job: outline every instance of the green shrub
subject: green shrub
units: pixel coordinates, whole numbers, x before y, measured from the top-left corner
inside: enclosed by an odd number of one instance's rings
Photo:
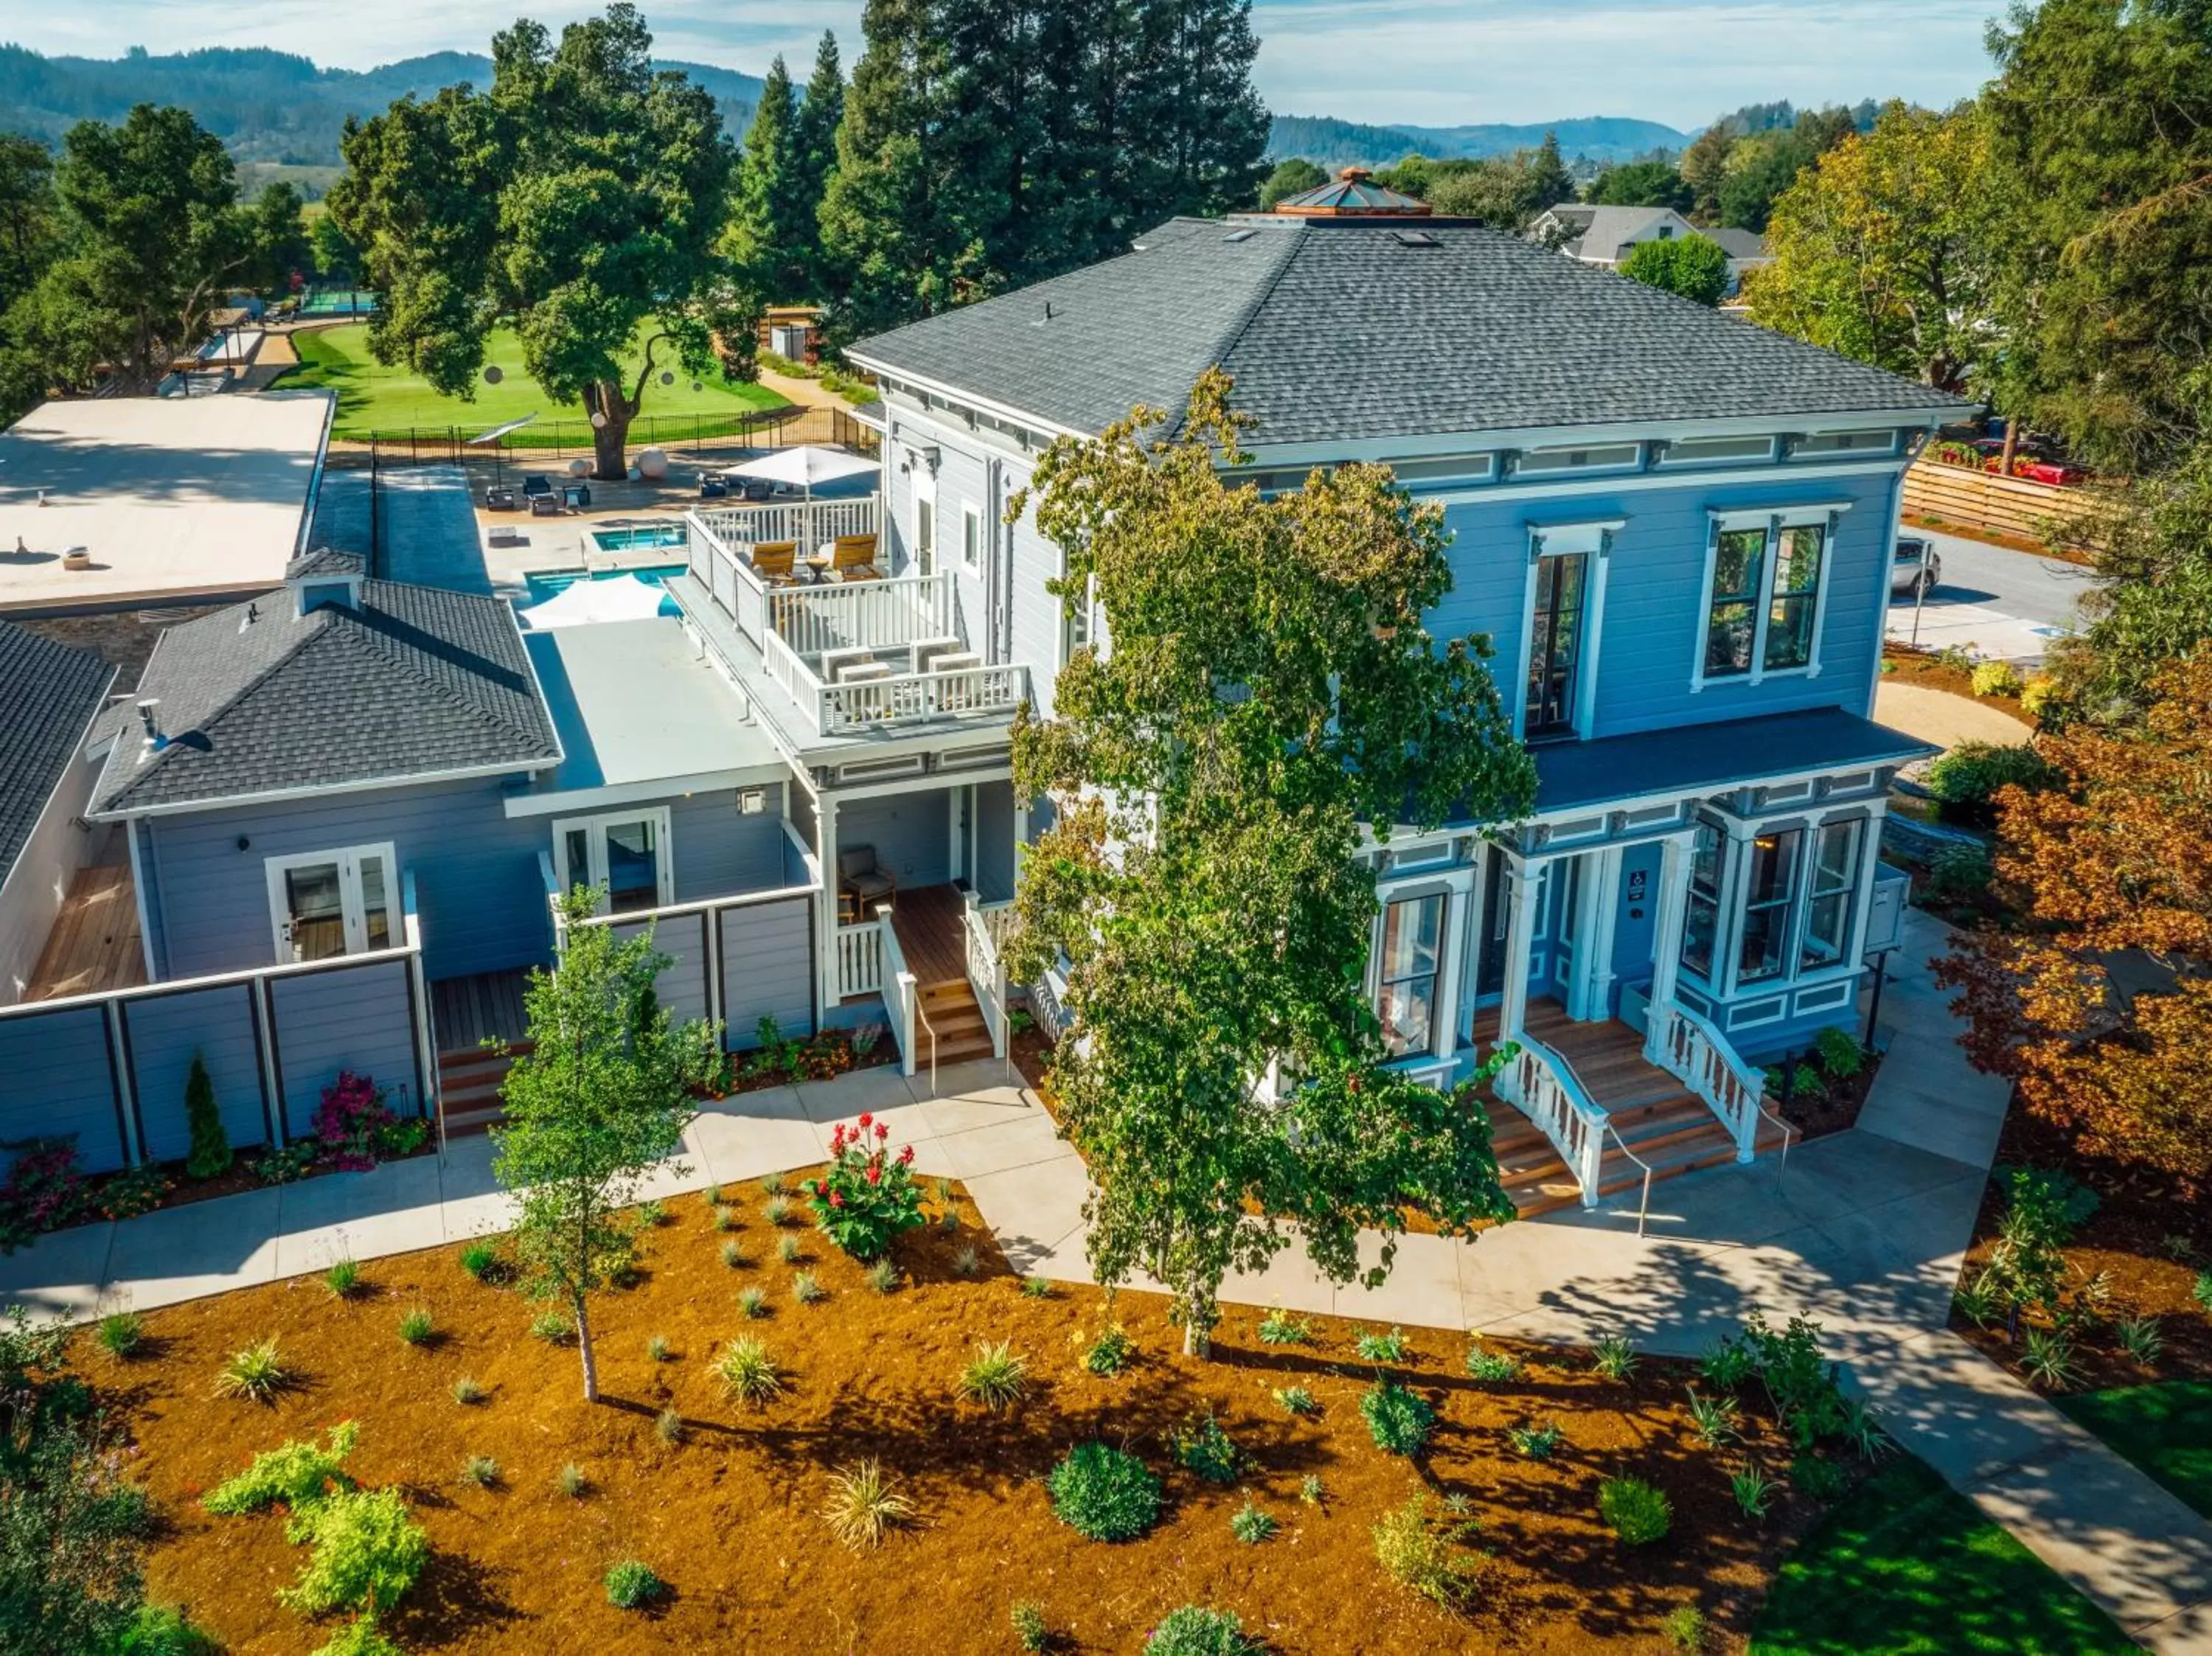
[[[1048,1650],[1052,1635],[1041,1604],[1033,1600],[1018,1600],[1012,1605],[1010,1614],[1011,1623],[1018,1650],[1033,1655]]]
[[[1662,1622],[1662,1633],[1674,1647],[1686,1652],[1697,1653],[1705,1650],[1708,1639],[1708,1627],[1703,1613],[1696,1606],[1684,1605],[1672,1610]]]
[[[498,1248],[490,1241],[480,1240],[465,1244],[459,1256],[462,1268],[471,1277],[481,1283],[496,1283],[504,1274],[504,1266]]]
[[[1510,1429],[1509,1438],[1516,1452],[1528,1459],[1542,1461],[1550,1459],[1563,1441],[1563,1432],[1555,1422],[1540,1427],[1522,1425]]]
[[[1429,1510],[1429,1497],[1425,1490],[1413,1495],[1405,1504],[1390,1511],[1373,1526],[1372,1537],[1376,1559],[1388,1575],[1413,1592],[1448,1610],[1463,1610],[1473,1598],[1480,1584],[1479,1562],[1462,1550],[1459,1544],[1476,1528],[1473,1520],[1451,1513],[1432,1519]]]
[[[177,1608],[164,1605],[143,1604],[112,1648],[112,1656],[217,1656],[219,1647],[214,1640],[190,1624]]]
[[[373,1617],[364,1615],[345,1624],[313,1653],[313,1656],[405,1656],[400,1647],[380,1631]]]
[[[1257,1507],[1252,1496],[1248,1493],[1242,1507],[1231,1518],[1231,1534],[1241,1543],[1258,1544],[1272,1538],[1279,1531],[1279,1524],[1272,1515]]]
[[[2212,1315],[2212,1270],[2198,1273],[2192,1289],[2192,1295],[2198,1304],[2209,1315]]]
[[[189,1177],[200,1180],[212,1179],[229,1170],[233,1155],[222,1120],[211,1080],[201,1053],[196,1051],[191,1059],[185,1085],[185,1105],[190,1142],[185,1168]]]
[[[964,1366],[956,1386],[956,1395],[965,1400],[975,1402],[995,1413],[1008,1410],[1023,1399],[1028,1390],[1027,1361],[1014,1351],[1010,1343],[978,1343],[970,1361]]]
[[[618,1609],[629,1610],[640,1608],[658,1599],[667,1591],[666,1585],[649,1566],[636,1559],[624,1559],[611,1566],[603,1580],[608,1601]]]
[[[1049,1278],[1038,1275],[1030,1275],[1021,1280],[1020,1290],[1024,1296],[1038,1299],[1048,1299],[1053,1297],[1055,1287]]]
[[[1187,1604],[1173,1611],[1149,1633],[1144,1645],[1145,1656],[1258,1656],[1263,1647],[1243,1634],[1239,1618],[1232,1614]]]
[[[1863,1070],[1865,1060],[1864,1050],[1856,1037],[1849,1030],[1835,1025],[1820,1030],[1814,1039],[1814,1045],[1821,1067],[1832,1077],[1840,1080],[1854,1079]]]
[[[1508,1383],[1519,1379],[1522,1365],[1517,1358],[1509,1354],[1486,1350],[1478,1343],[1470,1347],[1465,1359],[1465,1368],[1470,1377],[1486,1383]]]
[[[1426,1399],[1393,1381],[1377,1380],[1362,1394],[1359,1409],[1376,1447],[1388,1453],[1410,1457],[1421,1452],[1434,1426],[1435,1410]]]
[[[1287,1345],[1310,1343],[1311,1338],[1310,1327],[1304,1319],[1291,1315],[1277,1307],[1263,1316],[1257,1327],[1258,1338],[1265,1345]]]
[[[1731,1481],[1732,1494],[1741,1510],[1749,1518],[1763,1520],[1769,1509],[1774,1484],[1754,1466],[1748,1466],[1733,1475]]]
[[[1323,1481],[1319,1474],[1310,1473],[1302,1477],[1299,1490],[1299,1499],[1304,1505],[1320,1507],[1324,1501]]]
[[[1973,669],[1971,680],[1972,693],[1977,697],[2017,696],[2022,688],[2023,680],[2017,669],[2008,660],[1990,660],[1978,664]]]
[[[711,1369],[728,1397],[748,1403],[759,1404],[785,1390],[782,1372],[760,1340],[741,1337],[730,1342],[714,1361]]]
[[[333,1262],[326,1270],[322,1279],[327,1293],[334,1299],[350,1299],[363,1285],[359,1264],[349,1259],[342,1259]]]
[[[556,1309],[550,1309],[535,1315],[529,1325],[529,1332],[533,1337],[551,1344],[564,1344],[574,1337],[574,1325],[567,1313]]]
[[[1361,1361],[1374,1363],[1396,1363],[1403,1361],[1408,1349],[1402,1330],[1394,1326],[1386,1335],[1364,1331],[1356,1338],[1355,1352]]]
[[[1221,1483],[1234,1482],[1243,1463],[1242,1454],[1210,1409],[1173,1435],[1172,1443],[1176,1459],[1182,1465],[1209,1482]]]
[[[276,1340],[269,1338],[234,1354],[218,1372],[216,1389],[219,1395],[243,1398],[266,1404],[273,1402],[277,1394],[295,1384],[297,1377],[281,1360]]]
[[[411,1587],[428,1562],[429,1546],[422,1528],[411,1519],[399,1490],[389,1488],[374,1490],[342,1489],[295,1515],[288,1534],[312,1547],[310,1561],[295,1585],[277,1593],[280,1601],[305,1614],[318,1615],[343,1608],[374,1612],[394,1605]]]
[[[1784,1330],[1775,1331],[1755,1310],[1740,1338],[1768,1396],[1777,1418],[1800,1451],[1841,1430],[1847,1416],[1834,1366],[1823,1361],[1818,1347],[1819,1325],[1804,1317],[1793,1317]]]
[[[2063,714],[2069,700],[2055,679],[2046,675],[2038,675],[2028,678],[2018,693],[2021,713],[2041,726],[2051,727]]]
[[[1110,1542],[1133,1539],[1148,1532],[1158,1521],[1162,1490],[1158,1477],[1135,1456],[1097,1441],[1079,1444],[1054,1466],[1046,1480],[1055,1516],[1088,1538]]]
[[[1121,1324],[1115,1322],[1103,1329],[1090,1343],[1084,1354],[1084,1366],[1092,1374],[1101,1377],[1112,1377],[1121,1374],[1134,1359],[1136,1345]]]
[[[1985,895],[1995,883],[1996,870],[1988,851],[1980,846],[1956,844],[1942,846],[1931,859],[1927,883],[1928,894],[1941,901],[1960,903],[1971,902]]]
[[[664,1201],[656,1198],[647,1200],[638,1204],[635,1210],[635,1219],[640,1228],[660,1228],[669,1222],[668,1208]]]
[[[128,1361],[142,1349],[146,1339],[143,1317],[134,1312],[118,1311],[102,1315],[97,1325],[95,1338],[108,1356],[118,1361]]]
[[[1756,1374],[1757,1355],[1748,1344],[1732,1336],[1719,1340],[1699,1361],[1700,1372],[1711,1385],[1732,1390]]]
[[[1849,1480],[1841,1465],[1808,1449],[1795,1456],[1790,1468],[1790,1481],[1807,1496],[1825,1504],[1838,1500],[1849,1489]]]
[[[434,1320],[430,1311],[426,1307],[416,1306],[403,1313],[398,1325],[399,1338],[410,1346],[422,1347],[430,1344],[437,1338]]]
[[[350,1489],[354,1483],[343,1467],[358,1441],[358,1427],[348,1421],[331,1429],[321,1445],[312,1440],[295,1440],[255,1456],[246,1470],[209,1490],[201,1501],[206,1511],[221,1515],[240,1515],[281,1503],[298,1512],[335,1490]]]
[[[1930,762],[1924,782],[1938,803],[1938,814],[1945,820],[1976,827],[1992,827],[1996,820],[1995,795],[2009,785],[2033,792],[2052,786],[2057,777],[2051,766],[2027,743],[2007,745],[1969,741],[1952,748]]]
[[[1608,1479],[1601,1484],[1598,1501],[1601,1518],[1624,1543],[1630,1545],[1647,1544],[1665,1538],[1671,1527],[1671,1504],[1665,1494],[1640,1479],[1625,1477]]]

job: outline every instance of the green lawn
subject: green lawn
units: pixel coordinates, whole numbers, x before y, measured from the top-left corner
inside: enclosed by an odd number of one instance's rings
[[[1752,1656],[1943,1656],[1948,1653],[1986,1653],[1988,1656],[2128,1656],[2138,1650],[2100,1611],[1915,1458],[1899,1455],[1845,1501],[1785,1560],[1753,1633]]]
[[[588,435],[580,404],[556,405],[523,370],[520,344],[510,329],[498,329],[489,342],[487,361],[502,373],[499,385],[478,383],[473,402],[441,395],[410,370],[383,367],[370,357],[366,323],[299,332],[292,337],[302,366],[283,378],[283,385],[333,387],[340,397],[333,435],[358,440],[375,433],[404,434],[411,428],[438,435],[457,427],[464,438],[535,412],[539,419],[509,440],[515,446],[552,445],[556,422],[566,426],[561,436],[568,446],[580,446]],[[783,397],[757,385],[726,383],[717,375],[704,377],[695,392],[691,376],[672,362],[675,384],[647,385],[641,419],[631,429],[633,444],[726,434],[747,413],[785,406]],[[631,372],[642,354],[633,353]],[[657,434],[654,422],[668,423]]]
[[[2058,1407],[2199,1513],[2212,1518],[2212,1382],[2178,1380],[2107,1390],[2054,1399]]]

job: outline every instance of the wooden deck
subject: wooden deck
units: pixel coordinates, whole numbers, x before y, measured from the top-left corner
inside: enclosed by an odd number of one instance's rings
[[[898,943],[918,984],[925,990],[956,982],[966,983],[965,949],[962,922],[963,893],[950,883],[897,891],[889,903]]]
[[[25,1000],[41,1000],[139,986],[147,982],[134,886],[127,865],[94,865],[80,870],[74,877],[24,995]]]
[[[526,1036],[527,1028],[523,998],[527,971],[518,969],[434,980],[429,985],[439,1052],[476,1056],[487,1038],[517,1043]]]

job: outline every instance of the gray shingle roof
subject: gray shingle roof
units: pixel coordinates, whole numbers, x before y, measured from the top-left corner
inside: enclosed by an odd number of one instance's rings
[[[0,622],[0,883],[11,872],[57,786],[63,779],[102,702],[117,670],[96,654],[64,645],[12,623]]]
[[[923,378],[1080,432],[1095,432],[1139,401],[1178,411],[1200,373],[1218,362],[1236,378],[1237,403],[1260,418],[1255,443],[1321,443],[1491,430],[1686,420],[1962,411],[1960,400],[1480,226],[1433,219],[1415,226],[1255,216],[1224,221],[1177,219],[1144,236],[1131,254],[863,341],[851,354],[870,367]],[[1407,246],[1415,232],[1434,245]]]
[[[1630,799],[1649,794],[1744,786],[1773,777],[1819,770],[1901,764],[1935,751],[1930,744],[1837,707],[1757,716],[1536,748],[1533,752],[1538,775],[1537,810],[1552,812]]]
[[[282,590],[167,630],[142,677],[139,697],[159,697],[158,722],[169,743],[156,752],[128,731],[112,752],[94,798],[94,809],[109,813],[386,779],[416,779],[460,770],[556,763],[560,749],[507,604],[495,597],[370,579],[362,584],[360,609],[329,604],[295,616],[292,592]]]

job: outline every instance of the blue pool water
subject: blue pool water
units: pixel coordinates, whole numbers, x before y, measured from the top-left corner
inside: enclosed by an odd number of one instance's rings
[[[688,531],[681,520],[657,520],[641,524],[594,529],[589,532],[600,551],[612,552],[654,548],[685,546],[688,543]]]
[[[684,573],[684,565],[675,565],[623,571],[602,571],[586,576],[583,572],[556,572],[528,574],[525,579],[528,596],[522,605],[526,608],[546,601],[580,579],[610,579],[626,573],[652,585],[664,586],[667,577]],[[679,616],[682,612],[673,598],[664,595],[659,613],[665,616]]]

